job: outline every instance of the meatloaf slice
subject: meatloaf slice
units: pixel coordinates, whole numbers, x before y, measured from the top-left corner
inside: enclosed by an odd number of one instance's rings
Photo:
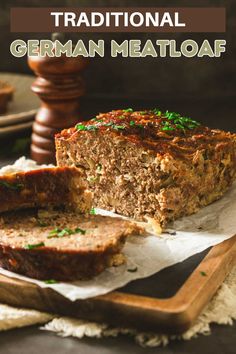
[[[131,109],[127,109],[101,114],[87,122],[78,123],[76,127],[64,130],[56,136],[57,162],[59,166],[78,166],[83,168],[87,176],[91,189],[94,193],[94,202],[95,206],[115,211],[120,214],[140,219],[148,216],[156,219],[161,225],[165,225],[168,221],[196,212],[202,207],[220,198],[233,182],[236,174],[236,134],[206,127],[191,119],[174,112],[162,112],[158,109],[135,112]]]
[[[96,215],[80,215],[76,213],[57,211],[52,213],[44,211],[39,212],[32,210],[27,210],[2,214],[1,220],[0,239],[0,266],[14,272],[22,274],[33,278],[47,280],[51,279],[60,280],[65,280],[88,279],[95,276],[112,264],[114,257],[120,253],[124,245],[127,235],[140,233],[141,228],[132,223],[119,218],[115,218]]]
[[[85,177],[83,177],[81,172],[77,168],[65,167],[61,168],[57,167],[55,168],[46,168],[24,172],[20,172],[8,175],[0,176],[0,212],[11,210],[34,207],[62,206],[66,206],[73,209],[76,209],[81,212],[87,212],[91,209],[92,194],[86,189],[87,185]]]

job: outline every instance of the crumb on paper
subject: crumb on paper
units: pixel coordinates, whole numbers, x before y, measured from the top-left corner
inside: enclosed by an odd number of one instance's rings
[[[130,268],[126,270],[131,273],[137,272],[138,268],[139,267],[133,267],[135,268]]]
[[[59,283],[59,282],[53,279],[48,279],[50,280],[45,280],[44,283],[47,284],[55,284]]]
[[[125,254],[120,253],[120,254],[113,255],[110,259],[109,262],[109,266],[112,267],[116,267],[121,265],[125,263],[126,263],[126,259],[124,255]]]
[[[146,218],[148,226],[151,227],[152,230],[155,234],[160,235],[161,235],[163,231],[161,226],[159,222],[155,219],[147,216]]]

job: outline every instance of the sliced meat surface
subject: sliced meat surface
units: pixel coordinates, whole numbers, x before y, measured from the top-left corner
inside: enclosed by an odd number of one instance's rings
[[[34,278],[48,280],[46,279],[65,280],[88,279],[102,272],[104,269],[112,264],[112,258],[120,253],[124,245],[127,236],[141,233],[142,229],[133,223],[122,219],[96,215],[81,215],[74,213],[61,211],[31,210],[20,211],[2,214],[1,218],[0,241],[0,266],[9,270]]]

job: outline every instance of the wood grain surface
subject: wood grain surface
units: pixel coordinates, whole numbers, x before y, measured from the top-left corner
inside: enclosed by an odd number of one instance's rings
[[[34,284],[29,283],[16,279],[0,275],[0,302],[19,307],[31,308],[43,311],[92,320],[109,323],[112,325],[130,326],[140,329],[160,331],[172,333],[180,333],[188,329],[200,313],[210,300],[236,262],[236,235],[234,237],[212,248],[184,283],[174,296],[166,299],[162,299],[125,293],[117,291],[101,296],[95,298],[84,300],[78,300],[73,302],[65,298],[51,289],[45,288],[40,288]]]

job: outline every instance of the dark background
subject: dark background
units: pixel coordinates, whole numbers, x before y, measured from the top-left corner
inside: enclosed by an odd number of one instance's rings
[[[88,40],[89,39],[104,39],[107,46],[112,38],[118,41],[127,39],[140,38],[143,42],[149,38],[154,41],[159,38],[177,39],[177,44],[188,38],[195,40],[201,43],[203,39],[209,39],[212,44],[213,39],[223,38],[227,39],[226,51],[221,58],[154,58],[150,57],[144,58],[111,58],[109,54],[103,58],[96,57],[90,59],[90,64],[84,75],[87,85],[87,94],[83,101],[83,111],[86,118],[98,112],[123,107],[141,108],[154,107],[178,111],[213,127],[228,129],[236,131],[234,111],[236,96],[236,72],[235,67],[236,45],[236,0],[181,0],[177,1],[153,0],[138,1],[132,0],[113,0],[109,1],[101,0],[59,0],[55,1],[31,0],[20,1],[16,0],[0,0],[0,44],[1,48],[0,71],[30,73],[25,57],[21,58],[14,58],[9,51],[10,44],[14,39],[19,38],[26,40],[30,38],[50,38],[50,33],[38,34],[10,33],[9,13],[10,7],[33,6],[76,6],[93,6],[133,7],[138,6],[193,6],[202,7],[221,6],[226,7],[227,19],[227,33],[167,34],[158,33],[114,34],[67,34],[67,38]]]

